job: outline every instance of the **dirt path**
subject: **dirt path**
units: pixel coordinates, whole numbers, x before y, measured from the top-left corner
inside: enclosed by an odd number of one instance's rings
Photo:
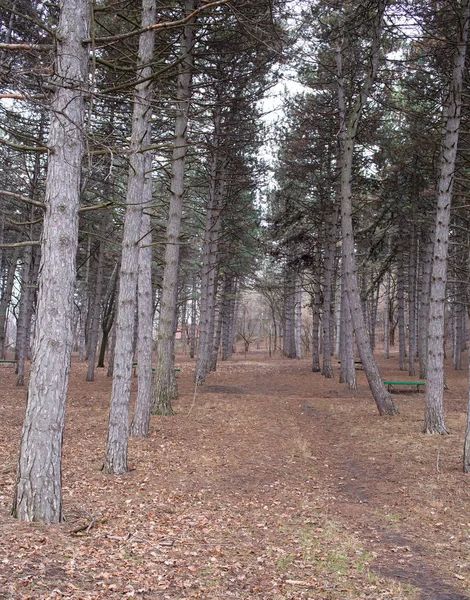
[[[459,600],[470,597],[469,484],[459,470],[465,386],[464,374],[449,374],[452,392],[447,399],[449,424],[454,434],[437,440],[419,434],[423,399],[415,394],[399,396],[400,416],[395,419],[379,418],[361,375],[356,393],[310,372],[308,361],[266,360],[262,357],[226,363],[193,395],[191,362],[183,359],[177,415],[172,418],[153,417],[151,437],[131,442],[130,453],[133,471],[115,479],[100,472],[105,437],[110,383],[101,372],[96,383],[84,384],[84,365],[74,365],[65,442],[64,471],[64,501],[68,522],[54,528],[16,523],[8,515],[25,393],[14,387],[11,373],[0,372],[0,383],[5,391],[0,428],[3,471],[0,498],[0,598],[71,598],[87,600],[104,598],[207,599],[334,599],[339,598]]]

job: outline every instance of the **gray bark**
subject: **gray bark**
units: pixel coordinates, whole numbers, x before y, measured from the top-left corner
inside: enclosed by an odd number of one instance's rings
[[[321,372],[319,343],[320,339],[320,322],[321,300],[321,287],[318,275],[315,279],[313,286],[312,307],[312,372]],[[319,274],[320,264],[319,252],[317,248],[315,251],[314,257],[315,273]]]
[[[454,174],[460,126],[462,100],[461,95],[467,45],[470,10],[470,0],[463,0],[461,5],[460,38],[457,43],[451,82],[447,101],[444,110],[444,123],[445,131],[441,149],[439,164],[439,177],[437,187],[437,209],[436,213],[434,247],[431,277],[427,359],[427,379],[425,403],[424,433],[446,434],[447,430],[445,423],[443,401],[444,383],[444,325],[446,290],[448,245],[450,215],[453,191]]]
[[[152,203],[151,156],[148,152],[145,156],[146,163],[143,195],[144,211],[141,221],[141,228],[139,258],[138,285],[138,319],[137,352],[138,363],[137,367],[138,383],[138,388],[134,414],[131,425],[130,432],[132,436],[148,436],[152,398],[152,385],[153,321],[152,274],[152,235],[150,215],[149,211]]]
[[[401,239],[399,243],[397,262],[397,316],[399,339],[399,369],[404,372],[407,368],[406,363],[406,342],[405,319],[405,291],[404,286],[405,282],[403,252],[403,247]]]
[[[88,49],[83,40],[89,38],[89,3],[84,0],[62,0],[58,28],[55,70],[57,87],[53,100],[48,146],[50,151],[46,182],[45,212],[37,314],[27,409],[23,426],[17,479],[12,514],[21,520],[54,523],[62,520],[61,466],[62,458],[62,442],[65,419],[65,411],[73,336],[73,300],[75,289],[81,166],[84,147],[83,133],[84,117],[84,91],[87,87],[88,67]]]
[[[323,283],[323,300],[322,323],[322,355],[323,359],[322,368],[322,375],[327,378],[333,378],[333,372],[331,359],[332,355],[331,325],[334,318],[333,305],[334,266],[335,262],[337,235],[337,220],[338,214],[336,209],[331,216],[328,239],[325,251]]]
[[[221,141],[220,130],[221,116],[217,107],[214,122],[214,147],[211,165],[211,180],[206,218],[203,252],[203,260],[201,280],[200,318],[198,350],[197,354],[195,379],[198,386],[204,381],[210,371],[211,352],[213,340],[215,308],[215,298],[218,276],[218,249],[221,226],[221,214],[223,203],[223,170],[221,162],[219,145]]]
[[[428,231],[423,237],[423,244],[424,248],[421,253],[421,281],[419,303],[419,310],[418,345],[419,367],[419,375],[421,379],[426,379],[427,375],[427,346],[428,332],[430,292],[431,270],[433,246],[433,236],[429,236]]]
[[[291,265],[287,264],[285,269],[284,280],[284,294],[283,337],[283,355],[288,358],[296,358],[295,335],[295,288],[296,274]]]
[[[159,325],[157,339],[157,351],[154,393],[152,412],[169,416],[173,413],[172,402],[178,395],[174,366],[175,364],[174,349],[177,320],[177,310],[178,276],[180,256],[180,241],[184,191],[185,162],[187,151],[187,132],[190,102],[194,36],[194,23],[190,21],[183,31],[181,40],[179,72],[177,82],[177,98],[170,195],[169,218],[167,226]],[[194,0],[185,0],[184,8],[185,14],[189,14],[194,10],[195,4]]]
[[[89,337],[90,341],[89,346],[88,365],[86,381],[94,381],[96,356],[99,336],[101,310],[101,306],[103,291],[103,279],[105,248],[105,239],[106,225],[108,217],[105,214],[101,219],[99,235],[100,237],[96,269],[96,276],[93,303],[93,316],[89,333]]]
[[[3,360],[5,358],[6,350],[5,346],[6,342],[7,324],[7,315],[12,296],[13,289],[16,270],[20,252],[20,248],[14,248],[6,279],[5,287],[4,288],[0,305],[0,355]]]
[[[296,356],[297,360],[302,358],[302,290],[303,292],[302,283],[302,275],[298,274],[296,280],[295,305],[295,334]]]
[[[408,307],[409,321],[408,340],[409,344],[408,349],[408,372],[410,377],[414,377],[416,369],[415,365],[417,342],[417,290],[418,270],[417,247],[416,234],[414,226],[411,241],[408,274]]]
[[[25,249],[23,256],[22,287],[19,316],[17,325],[16,348],[17,372],[17,386],[24,386],[25,361],[27,356],[29,339],[27,332],[29,322],[28,313],[32,304],[32,280],[34,271],[33,258],[33,247],[30,246]]]
[[[234,302],[233,285],[234,279],[232,274],[225,272],[224,277],[223,294],[221,310],[222,316],[222,361],[228,360],[232,354],[232,342],[233,316],[234,318],[233,310]]]
[[[341,324],[341,338],[340,365],[340,374],[339,379],[340,383],[346,383],[349,389],[357,390],[357,385],[354,358],[354,331],[349,304],[348,294],[342,285],[341,308],[341,313],[342,317]]]
[[[140,236],[146,162],[144,149],[150,145],[150,132],[152,113],[151,101],[152,97],[152,81],[146,80],[151,74],[150,64],[153,56],[155,33],[153,29],[140,35],[138,59],[138,74],[143,80],[135,88],[131,139],[130,144],[130,163],[124,224],[119,291],[117,307],[116,332],[113,379],[105,460],[102,470],[108,473],[121,474],[127,471],[127,454],[128,448],[130,396],[132,377],[133,347],[135,324],[136,296]],[[142,0],[142,28],[154,24],[156,15],[155,0]]]
[[[190,358],[194,358],[196,351],[196,343],[197,321],[197,294],[196,277],[194,274],[192,278],[191,297],[191,323],[190,328],[189,347],[189,354]]]
[[[384,316],[383,320],[384,334],[384,357],[389,360],[390,357],[390,338],[389,331],[390,327],[389,312],[389,306],[391,298],[391,274],[389,271],[386,276],[385,292],[384,305]]]
[[[360,119],[375,78],[378,66],[383,14],[387,2],[379,0],[377,8],[377,17],[370,54],[370,69],[353,106],[350,111],[348,121],[341,124],[344,142],[341,154],[341,221],[343,269],[345,290],[348,297],[350,311],[359,353],[368,382],[376,403],[380,415],[395,415],[397,411],[390,395],[384,385],[369,343],[358,287],[352,219],[352,168],[355,138]],[[341,88],[342,69],[338,69],[338,88]],[[346,114],[344,104],[342,106],[340,97],[340,112]]]

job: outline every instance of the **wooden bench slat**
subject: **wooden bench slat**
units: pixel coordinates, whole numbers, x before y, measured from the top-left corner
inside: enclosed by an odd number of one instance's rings
[[[411,386],[416,386],[416,391],[419,392],[420,385],[421,386],[423,386],[427,383],[423,381],[385,381],[384,379],[384,384],[388,386],[388,390],[391,392],[393,391],[393,387],[396,386],[404,385]]]

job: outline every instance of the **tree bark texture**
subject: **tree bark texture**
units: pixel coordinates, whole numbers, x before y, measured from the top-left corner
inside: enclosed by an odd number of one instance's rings
[[[149,210],[152,204],[152,184],[151,169],[152,157],[148,152],[145,156],[145,176],[143,193],[144,209],[141,220],[141,227],[139,259],[137,303],[138,305],[137,364],[138,388],[134,414],[131,425],[130,432],[132,436],[147,436],[149,431],[152,395],[153,313],[152,280],[152,235],[151,222]]]
[[[463,0],[461,5],[460,26],[460,38],[457,42],[452,75],[448,97],[444,110],[444,125],[445,129],[439,161],[439,175],[437,187],[437,209],[436,213],[434,245],[431,275],[427,357],[427,379],[425,403],[424,433],[446,434],[447,430],[445,423],[443,401],[444,383],[444,359],[445,309],[449,228],[455,166],[460,126],[462,100],[461,96],[467,46],[470,10],[470,0]]]
[[[218,261],[218,249],[222,222],[221,217],[224,196],[223,169],[222,160],[220,156],[220,151],[221,136],[220,132],[221,116],[217,108],[214,120],[214,146],[211,167],[211,179],[208,205],[206,215],[206,220],[203,251],[203,261],[201,279],[200,319],[199,336],[195,378],[197,385],[202,384],[210,371],[211,354],[213,345],[215,305],[219,266]]]
[[[296,358],[301,359],[303,354],[302,331],[302,294],[303,290],[302,283],[302,274],[299,273],[296,278],[295,285],[295,336]]]
[[[34,275],[34,269],[33,258],[34,248],[30,246],[25,249],[23,257],[22,288],[16,340],[17,379],[17,386],[24,386],[24,381],[25,363],[28,351],[29,339],[27,328],[30,324],[29,313],[32,308],[32,299],[33,293],[32,286],[32,282]]]
[[[295,290],[296,274],[291,265],[287,264],[285,268],[284,279],[284,315],[283,338],[283,355],[287,358],[296,358],[295,333]]]
[[[180,239],[184,192],[185,161],[187,152],[187,132],[189,116],[194,38],[194,24],[191,20],[183,30],[181,41],[179,71],[177,81],[177,98],[174,143],[172,161],[172,172],[170,192],[169,218],[167,226],[160,314],[157,339],[157,352],[153,406],[153,412],[166,415],[173,414],[172,403],[178,394],[175,372],[175,363],[174,350],[177,315],[178,274],[180,258]],[[186,14],[190,14],[195,8],[195,0],[185,0],[184,9]]]
[[[423,242],[420,254],[421,280],[419,303],[419,312],[418,317],[419,321],[418,334],[419,375],[421,379],[426,379],[427,375],[427,351],[429,312],[430,285],[431,277],[431,270],[433,247],[433,235],[426,230],[422,237]]]
[[[130,164],[126,202],[122,248],[119,292],[117,306],[116,333],[116,343],[114,355],[114,366],[106,452],[103,470],[108,473],[121,474],[127,471],[127,457],[129,430],[129,413],[132,376],[133,348],[135,325],[136,297],[140,237],[146,162],[144,149],[150,145],[152,84],[147,78],[151,75],[151,63],[154,50],[155,31],[151,30],[141,34],[139,41],[138,63],[139,67],[138,73],[144,82],[138,84],[135,89],[130,150]],[[142,28],[154,24],[156,13],[155,0],[142,0]]]
[[[399,245],[397,253],[397,315],[399,339],[399,369],[403,371],[407,370],[406,361],[406,341],[405,318],[405,279],[403,253],[403,247],[402,240],[399,240]]]
[[[99,240],[98,255],[96,263],[96,271],[95,286],[92,309],[93,311],[93,316],[89,333],[90,344],[89,342],[88,366],[86,381],[94,381],[96,356],[98,343],[100,324],[101,310],[101,306],[103,291],[103,278],[105,251],[105,241],[107,217],[105,214],[101,219],[99,235]]]
[[[330,224],[325,252],[323,276],[323,300],[322,323],[322,355],[323,359],[322,366],[322,375],[327,378],[333,378],[333,372],[331,359],[332,355],[331,325],[334,318],[333,291],[337,235],[337,225],[338,213],[335,209],[330,218]]]
[[[97,366],[97,368],[104,368],[105,356],[109,338],[109,335],[114,321],[115,309],[115,301],[118,282],[119,268],[117,263],[113,270],[109,281],[107,293],[104,301],[102,321],[101,325],[102,329],[101,343],[100,348]]]
[[[12,514],[21,520],[56,523],[62,520],[61,464],[62,460],[62,442],[65,419],[65,411],[73,336],[73,301],[75,289],[81,166],[84,147],[83,130],[85,112],[83,93],[87,86],[88,68],[88,48],[82,41],[88,38],[90,25],[89,4],[86,0],[61,0],[58,29],[56,33],[57,43],[55,68],[57,88],[53,100],[48,146],[50,151],[46,182],[45,213],[37,313],[27,408],[22,433],[18,472]]]
[[[8,272],[0,306],[0,350],[1,358],[5,359],[6,352],[5,343],[6,345],[7,323],[7,315],[12,296],[14,283],[18,260],[20,255],[20,248],[14,248],[10,264],[8,268]]]
[[[352,218],[352,168],[355,139],[359,122],[377,72],[379,56],[383,14],[387,2],[380,0],[377,7],[377,17],[370,54],[370,69],[360,90],[357,99],[350,111],[348,121],[344,123],[345,131],[343,136],[344,142],[341,155],[341,221],[343,272],[345,289],[348,297],[350,311],[360,356],[367,379],[380,415],[395,415],[397,411],[390,395],[384,385],[369,343],[358,286]],[[340,111],[346,116],[345,105],[341,106],[341,99],[339,96],[340,106]],[[338,80],[338,88],[341,88],[340,81],[343,74],[340,70]]]
[[[313,285],[312,306],[312,372],[321,372],[320,359],[320,351],[319,347],[320,335],[320,322],[321,300],[321,286],[319,277],[316,277]],[[314,252],[314,258],[315,272],[319,274],[320,264],[320,258],[318,248]]]

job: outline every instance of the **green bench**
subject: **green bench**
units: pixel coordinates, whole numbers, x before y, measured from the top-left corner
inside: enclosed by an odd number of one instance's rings
[[[134,375],[136,375],[136,369],[138,365],[138,363],[137,362],[133,362]],[[175,368],[175,373],[177,373],[181,371],[181,369],[179,368]],[[155,372],[155,368],[152,367],[152,371]]]
[[[391,392],[395,391],[394,388],[396,386],[411,386],[411,387],[415,386],[416,388],[416,392],[420,392],[420,387],[425,386],[426,382],[422,381],[384,381],[384,384],[388,386],[388,390]]]
[[[4,364],[7,365],[11,364],[13,365],[17,365],[17,361],[15,360],[0,360],[0,364]]]

